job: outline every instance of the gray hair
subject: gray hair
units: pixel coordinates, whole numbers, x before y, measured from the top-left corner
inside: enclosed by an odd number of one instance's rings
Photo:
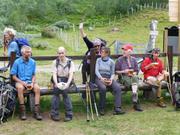
[[[9,34],[15,36],[16,34],[16,30],[15,30],[12,28],[6,27],[3,32],[4,35]]]
[[[21,51],[22,55],[25,51],[31,51],[32,53],[32,48],[29,46],[24,45],[25,46],[22,46]]]

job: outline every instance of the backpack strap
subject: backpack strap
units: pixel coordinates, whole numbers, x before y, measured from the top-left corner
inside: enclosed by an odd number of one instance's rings
[[[70,70],[71,65],[71,61],[73,60],[69,59],[68,60],[66,66],[65,65],[64,70],[67,66]],[[58,68],[59,63],[60,65],[60,61],[57,57],[56,62],[56,68]]]

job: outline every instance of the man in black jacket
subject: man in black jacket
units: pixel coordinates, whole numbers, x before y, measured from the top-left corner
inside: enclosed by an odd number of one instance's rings
[[[85,59],[84,57],[81,73],[82,71],[82,82],[84,85],[87,81],[87,75],[91,74],[90,73],[90,60],[88,59],[87,58],[88,55],[90,55],[90,49],[92,48],[96,48],[97,50],[97,55],[100,55],[100,51],[101,47],[106,45],[106,41],[102,39],[97,38],[92,41],[89,40],[83,29],[83,23],[80,23],[79,27],[80,31],[80,33],[88,49],[88,50],[85,54]]]

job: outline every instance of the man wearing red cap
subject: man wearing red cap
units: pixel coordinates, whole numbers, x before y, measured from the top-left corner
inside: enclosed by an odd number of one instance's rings
[[[152,52],[151,57],[144,58],[146,59],[142,62],[141,67],[141,69],[144,74],[144,78],[145,82],[151,85],[153,90],[154,89],[155,89],[157,93],[156,92],[157,96],[157,105],[160,107],[166,107],[165,103],[164,102],[162,97],[161,96],[161,87],[160,82],[166,78],[169,74],[168,72],[164,70],[162,61],[157,57],[159,57],[160,49],[158,48],[154,48],[153,50],[152,48],[151,54]]]
[[[131,44],[126,44],[122,47],[123,55],[124,56],[119,57],[117,61],[116,60],[115,70],[117,75],[118,73],[118,76],[120,83],[124,85],[132,90],[132,94],[133,108],[137,111],[143,111],[140,106],[139,102],[138,101],[138,77],[136,76],[138,72],[138,66],[137,62],[135,58],[131,56],[131,54],[133,50],[133,48]]]

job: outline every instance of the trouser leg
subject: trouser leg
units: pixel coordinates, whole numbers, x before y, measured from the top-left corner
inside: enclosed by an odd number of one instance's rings
[[[106,86],[102,83],[104,82],[101,82],[97,77],[95,81],[98,87],[99,91],[99,108],[100,110],[104,110],[105,106],[106,98]]]
[[[59,106],[60,102],[59,89],[58,88],[54,88],[53,92],[54,92],[51,102],[51,110],[50,114],[53,116],[55,116],[59,115]]]
[[[67,93],[67,90],[64,90],[62,94],[63,98],[64,105],[65,107],[65,113],[66,117],[68,117],[72,118],[73,116],[72,107],[72,103],[70,98]]]
[[[115,96],[114,104],[115,108],[120,108],[121,106],[121,90],[120,86],[117,82],[113,80],[111,87],[112,87],[114,96]]]
[[[137,103],[138,101],[138,87],[136,83],[133,83],[131,87],[132,93],[132,99],[133,103]]]

